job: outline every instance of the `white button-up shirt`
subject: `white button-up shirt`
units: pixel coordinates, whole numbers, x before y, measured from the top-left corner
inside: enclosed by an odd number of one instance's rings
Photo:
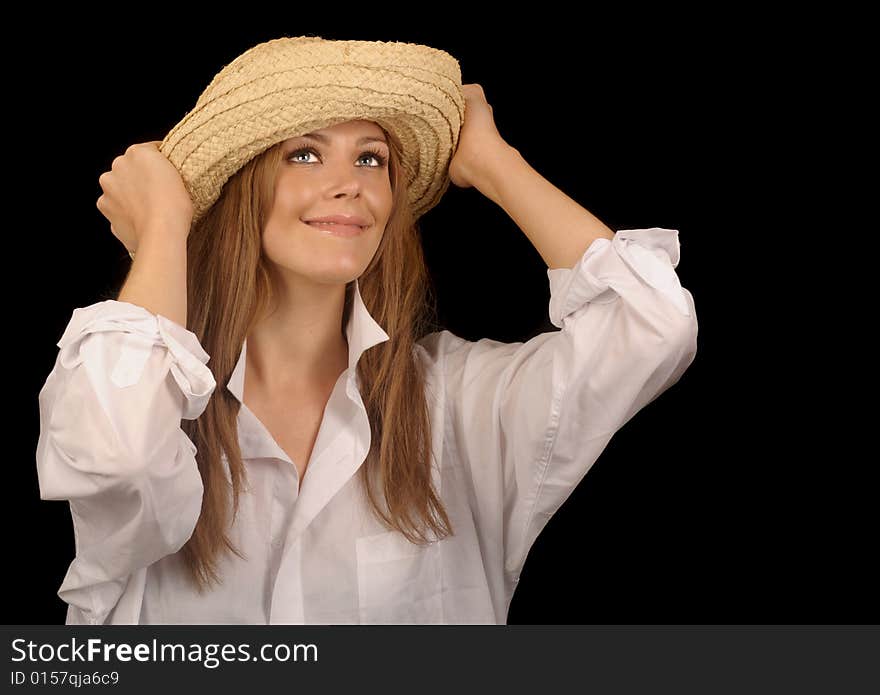
[[[41,499],[69,501],[77,550],[57,595],[68,604],[67,624],[194,624],[503,623],[530,547],[546,524],[588,472],[611,438],[634,414],[679,380],[696,355],[697,323],[693,299],[678,279],[679,231],[653,227],[618,231],[613,240],[596,238],[573,269],[548,269],[551,322],[562,330],[543,333],[525,342],[467,341],[445,330],[422,337],[415,348],[427,367],[426,390],[431,413],[434,482],[453,526],[454,535],[422,547],[383,527],[366,505],[358,472],[371,443],[371,432],[355,369],[362,352],[390,338],[371,317],[355,284],[353,310],[346,328],[350,358],[327,403],[301,489],[293,462],[243,401],[247,342],[226,387],[241,403],[237,425],[248,481],[229,537],[247,559],[229,553],[221,559],[222,585],[200,596],[187,580],[179,551],[192,534],[200,512],[203,491],[194,445],[180,427],[181,418],[197,419],[217,386],[197,336],[174,322],[134,304],[110,300],[76,309],[60,341],[56,363],[39,395],[41,429],[36,455]]]

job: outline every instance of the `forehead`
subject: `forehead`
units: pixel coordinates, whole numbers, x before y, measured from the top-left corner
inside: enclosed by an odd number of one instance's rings
[[[373,121],[363,120],[352,120],[311,131],[311,133],[325,136],[331,139],[342,138],[351,138],[367,136],[384,137],[384,133],[381,127]],[[296,137],[292,137],[287,140],[292,140]]]

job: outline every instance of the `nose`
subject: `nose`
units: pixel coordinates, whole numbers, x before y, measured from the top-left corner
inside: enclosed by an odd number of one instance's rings
[[[356,195],[360,192],[361,183],[359,179],[358,172],[349,161],[342,160],[330,163],[323,169],[326,173],[326,190],[336,197],[343,195]]]

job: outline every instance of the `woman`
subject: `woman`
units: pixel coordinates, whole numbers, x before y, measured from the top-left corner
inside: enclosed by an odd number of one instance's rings
[[[536,173],[499,134],[480,86],[462,84],[458,62],[443,51],[413,44],[296,38],[272,40],[248,50],[218,73],[189,114],[162,141],[133,145],[100,180],[104,192],[97,204],[135,261],[118,298],[76,310],[59,344],[58,360],[40,395],[41,431],[37,454],[41,498],[70,501],[77,552],[58,594],[68,605],[67,623],[503,623],[527,553],[546,523],[582,479],[617,429],[679,378],[695,357],[697,328],[693,299],[675,275],[679,249],[676,229],[611,230]],[[522,343],[470,342],[438,327],[426,309],[428,288],[416,221],[440,199],[450,183],[475,188],[508,211],[548,264],[551,321],[560,329]]]

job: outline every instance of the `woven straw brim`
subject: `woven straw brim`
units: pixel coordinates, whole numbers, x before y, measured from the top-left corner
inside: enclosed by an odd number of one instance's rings
[[[407,42],[333,41],[315,37],[286,37],[261,43],[238,56],[214,77],[193,108],[171,129],[159,148],[177,168],[194,202],[194,223],[217,201],[227,180],[246,163],[279,141],[349,120],[362,119],[374,121],[400,139],[411,207],[415,220],[436,205],[449,187],[448,166],[456,147],[466,111],[458,60],[442,50]]]

